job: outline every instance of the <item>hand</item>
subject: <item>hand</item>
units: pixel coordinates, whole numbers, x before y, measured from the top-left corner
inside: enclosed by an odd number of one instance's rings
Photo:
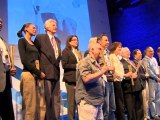
[[[13,76],[16,74],[16,68],[14,67],[10,69],[10,75]]]
[[[124,77],[131,77],[132,76],[132,72],[127,72],[129,73],[124,74]]]
[[[158,82],[160,83],[160,78],[158,78]]]
[[[114,71],[114,67],[112,66],[110,66],[108,67],[110,71]]]
[[[109,70],[108,66],[106,65],[104,65],[101,69],[101,71],[103,74]]]
[[[76,88],[76,86],[73,86],[74,91]]]
[[[141,67],[142,64],[142,61],[141,59],[138,63]]]
[[[132,77],[131,75],[132,78],[137,78],[137,73],[132,73]]]
[[[42,72],[41,71],[41,75],[40,78],[43,79],[47,76]]]

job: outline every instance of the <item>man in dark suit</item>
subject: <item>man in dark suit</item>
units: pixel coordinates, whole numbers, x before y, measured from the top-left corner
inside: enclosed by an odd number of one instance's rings
[[[46,120],[59,120],[60,116],[60,80],[59,82],[60,76],[60,70],[59,65],[61,57],[61,51],[60,44],[60,40],[56,37],[54,35],[56,32],[57,28],[57,24],[55,20],[53,19],[48,19],[47,21],[46,19],[45,26],[46,34],[40,34],[36,36],[34,43],[38,50],[39,50],[40,56],[40,65],[41,71],[45,73],[46,75],[46,77],[44,81],[45,92],[46,108]]]
[[[148,77],[150,76],[147,76],[146,69],[144,65],[142,65],[142,54],[140,50],[139,49],[135,49],[133,52],[133,54],[132,54],[134,58],[133,62],[134,62],[137,67],[139,67],[138,71],[137,71],[140,76],[140,81],[143,87],[142,93],[143,101],[144,118],[144,120],[146,120],[150,119],[149,115],[148,114],[149,108],[148,103],[149,105],[149,96],[148,81]]]
[[[12,102],[11,85],[11,79],[10,75],[15,75],[16,71],[16,69],[14,68],[11,69],[11,62],[6,42],[0,37],[0,116],[2,119],[3,120],[14,120],[14,115]],[[2,28],[2,21],[0,18],[0,32]]]
[[[128,78],[127,77],[123,79],[122,83],[122,87],[124,94],[124,98],[126,105],[126,106],[128,113],[128,120],[144,120],[143,106],[141,105],[143,105],[142,92],[142,86],[140,82],[139,77],[136,72],[136,68],[134,64],[130,59],[129,61],[130,55],[130,50],[126,47],[124,48],[122,48],[122,56],[123,58],[121,59],[122,65],[123,63],[124,71],[125,73],[132,72],[132,76]]]

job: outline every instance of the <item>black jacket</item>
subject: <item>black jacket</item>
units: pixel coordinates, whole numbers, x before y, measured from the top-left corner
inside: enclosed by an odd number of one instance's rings
[[[56,59],[55,55],[54,50],[51,43],[48,35],[46,34],[40,34],[36,36],[34,43],[38,50],[40,54],[40,65],[41,71],[45,73],[46,75],[46,79],[49,80],[59,80],[60,76],[60,70],[59,65],[61,58],[60,39],[59,41],[59,39],[55,37],[56,42],[58,47],[58,51],[59,55],[57,59]]]
[[[67,82],[71,82],[76,83],[76,68],[77,60],[74,54],[71,50],[64,49],[62,52],[62,66],[64,70],[64,72],[63,81]]]
[[[134,79],[134,87],[131,83],[131,78],[127,78],[127,76],[124,80],[123,78],[122,84],[122,88],[124,93],[129,93],[139,91],[143,90],[142,89],[142,85],[141,84],[139,75],[138,74],[137,78]],[[129,63],[124,59],[122,57],[121,61],[123,65],[124,69],[124,72],[127,73],[129,72],[129,68],[127,67],[131,64]],[[132,72],[135,72],[136,70],[133,66],[132,68]]]

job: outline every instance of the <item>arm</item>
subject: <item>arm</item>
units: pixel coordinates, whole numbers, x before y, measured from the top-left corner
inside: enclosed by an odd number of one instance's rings
[[[145,67],[144,61],[145,62],[147,63],[147,67],[149,76],[153,78],[157,81],[158,81],[158,76],[154,73],[154,69],[153,68],[150,64],[148,60],[143,59],[142,63]]]
[[[86,84],[87,83],[91,83],[96,81],[101,77],[102,77],[103,74],[107,71],[108,71],[108,67],[105,65],[103,66],[101,70],[98,71],[98,70],[94,72],[93,73],[91,66],[87,63],[82,61],[80,62],[84,64],[80,64],[78,67],[78,68],[80,72],[80,76],[81,76],[84,83]]]

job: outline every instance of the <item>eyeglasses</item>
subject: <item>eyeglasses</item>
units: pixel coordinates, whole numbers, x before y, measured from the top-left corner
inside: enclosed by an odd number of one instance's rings
[[[78,39],[71,39],[71,41],[78,41]]]

